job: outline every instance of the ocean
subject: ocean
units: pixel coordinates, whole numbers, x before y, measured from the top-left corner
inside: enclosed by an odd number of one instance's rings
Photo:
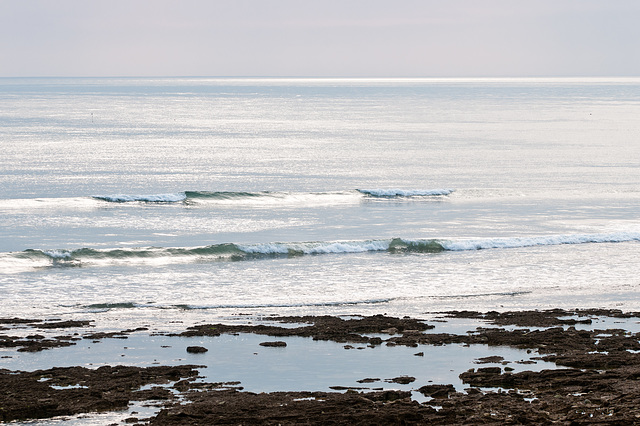
[[[463,79],[175,78],[1,78],[0,88],[0,317],[93,319],[98,327],[124,330],[141,324],[160,330],[245,314],[384,314],[417,316],[449,310],[493,310],[595,307],[640,310],[640,217],[640,78]]]

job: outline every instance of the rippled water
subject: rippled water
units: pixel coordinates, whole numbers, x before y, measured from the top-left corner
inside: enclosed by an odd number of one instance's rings
[[[3,316],[90,317],[114,327],[129,328],[131,322],[165,324],[177,318],[188,322],[243,311],[269,313],[384,313],[410,315],[445,309],[486,309],[607,306],[638,310],[639,203],[640,127],[640,79],[405,80],[401,79],[0,79],[0,290]]]

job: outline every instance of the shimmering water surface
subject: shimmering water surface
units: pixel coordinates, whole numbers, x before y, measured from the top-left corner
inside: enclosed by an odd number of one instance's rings
[[[106,328],[126,329],[140,324],[169,328],[172,321],[193,322],[238,313],[384,313],[414,316],[447,309],[491,309],[563,307],[612,307],[639,311],[640,201],[640,79],[527,79],[493,80],[373,79],[219,79],[197,78],[127,79],[4,79],[0,81],[0,316],[90,318]]]

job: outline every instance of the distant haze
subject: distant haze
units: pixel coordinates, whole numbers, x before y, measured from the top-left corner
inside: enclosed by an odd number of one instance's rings
[[[257,76],[440,77],[571,76],[640,76],[640,0],[544,0],[526,1],[504,0],[225,0],[55,0],[0,0],[0,76]]]

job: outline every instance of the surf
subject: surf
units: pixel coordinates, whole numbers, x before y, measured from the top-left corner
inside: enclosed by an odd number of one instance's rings
[[[525,248],[529,247],[586,244],[631,242],[640,241],[640,232],[619,232],[615,233],[554,235],[500,238],[447,239],[414,239],[398,238],[343,241],[278,242],[248,244],[232,243],[224,243],[198,247],[153,247],[102,249],[90,248],[48,250],[44,249],[34,249],[0,254],[0,270],[9,273],[39,267],[77,267],[103,265],[118,263],[131,264],[137,263],[160,264],[208,261],[242,261],[272,258],[287,258],[309,256],[383,252],[391,254],[434,254],[446,252]]]
[[[417,190],[393,189],[357,189],[357,191],[367,196],[377,198],[406,198],[429,197],[447,196],[451,194],[456,190],[452,189],[439,189]]]
[[[183,203],[187,204],[208,203],[250,203],[254,204],[265,203],[273,204],[278,203],[323,203],[330,202],[361,201],[365,199],[404,199],[413,198],[444,197],[453,193],[454,189],[357,189],[353,190],[310,192],[269,191],[185,191],[174,193],[144,194],[127,194],[93,195],[92,198],[99,201],[113,203]]]

